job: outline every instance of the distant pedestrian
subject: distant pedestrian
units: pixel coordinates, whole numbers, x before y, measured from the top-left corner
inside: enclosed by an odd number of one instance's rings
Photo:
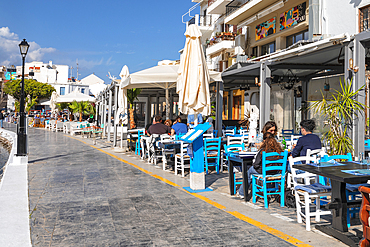
[[[1,128],[3,128],[4,114],[5,111],[3,109],[0,113],[0,122]]]

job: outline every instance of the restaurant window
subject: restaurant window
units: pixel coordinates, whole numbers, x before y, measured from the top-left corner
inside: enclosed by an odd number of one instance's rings
[[[360,32],[367,30],[369,27],[369,18],[370,6],[366,6],[368,7],[361,8],[360,11]]]
[[[233,116],[232,116],[234,120],[240,120],[241,118],[241,97],[239,94],[238,96],[234,96],[233,99]]]
[[[257,52],[258,54],[258,47],[256,46],[257,47],[253,47],[252,50],[251,58],[256,57],[258,56]]]
[[[228,116],[228,107],[227,102],[228,104],[228,98],[226,94],[226,97],[223,97],[223,120],[227,120]]]
[[[81,90],[82,95],[83,94],[85,93],[85,89],[83,87]]]
[[[60,87],[60,95],[65,95],[65,87]]]
[[[275,42],[274,42],[261,46],[261,56],[275,52]]]
[[[301,40],[309,40],[309,34],[307,29],[306,31],[300,32],[286,37],[286,47],[288,47],[296,43]]]

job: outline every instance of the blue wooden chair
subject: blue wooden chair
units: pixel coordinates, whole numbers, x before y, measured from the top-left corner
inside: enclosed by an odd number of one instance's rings
[[[180,138],[186,134],[187,133],[180,133],[175,135],[175,140],[179,140]]]
[[[225,129],[225,135],[235,135],[236,133],[236,128],[237,130],[236,126],[227,126]]]
[[[361,194],[358,189],[361,186],[368,186],[368,184],[346,184],[346,193],[347,201],[353,201],[359,199],[361,199]],[[330,156],[326,155],[322,158],[322,161],[327,162],[333,160],[339,159],[347,161],[352,161],[352,157],[351,153],[347,153],[346,155],[334,155]],[[357,208],[348,208],[347,211],[347,223],[348,229],[350,226],[350,218],[355,216],[356,213],[359,213],[360,208],[356,207]],[[330,183],[330,179],[328,182]]]
[[[287,150],[281,153],[274,152],[266,153],[264,150],[262,153],[262,174],[252,174],[252,202],[256,204],[256,197],[264,198],[264,204],[265,208],[268,208],[268,195],[279,195],[280,199],[281,207],[284,207],[285,201],[284,202],[285,194],[285,176],[287,164],[288,152]],[[267,157],[273,157],[274,160],[268,160]],[[272,171],[276,174],[269,175]]]
[[[364,141],[365,147],[365,151],[369,151],[370,149],[370,139],[368,139]]]
[[[282,136],[285,136],[290,138],[291,135],[294,135],[294,129],[282,129]]]
[[[243,151],[244,149],[244,145],[242,144],[233,144],[229,145],[224,145],[224,151],[223,158],[225,162],[226,165],[229,166],[229,157],[232,153],[237,152]],[[242,183],[242,178],[238,179],[235,178],[235,171],[233,171],[234,189],[234,194],[236,194],[236,185],[241,185]],[[230,169],[229,167],[228,169]]]
[[[136,142],[135,149],[135,154],[141,156],[141,150],[142,152],[141,143],[141,136],[145,135],[144,134],[144,130],[138,130],[138,138]]]
[[[210,166],[214,166],[216,170],[217,174],[219,174],[220,164],[221,143],[221,137],[217,138],[205,138],[204,141],[205,155],[204,153],[205,161],[205,166],[206,174],[208,174],[208,171]]]
[[[219,130],[213,130],[213,136],[216,137],[217,137],[218,131]]]

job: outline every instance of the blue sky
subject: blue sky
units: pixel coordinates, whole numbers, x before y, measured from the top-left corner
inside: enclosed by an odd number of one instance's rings
[[[157,65],[158,61],[166,59],[173,60],[179,59],[178,51],[182,49],[185,43],[185,25],[182,21],[182,15],[186,13],[190,7],[196,4],[188,0],[160,0],[156,1],[146,0],[137,1],[121,0],[83,0],[33,1],[19,0],[15,1],[7,1],[0,14],[0,65],[22,65],[18,45],[24,37],[30,44],[30,49],[26,59],[27,62],[40,61],[47,63],[50,59],[55,64],[68,65],[73,67],[73,76],[76,77],[76,62],[78,58],[79,68],[79,79],[94,73],[106,82],[110,81],[107,76],[108,71],[117,78],[124,64],[128,66],[131,73]],[[198,7],[192,14],[200,12]]]

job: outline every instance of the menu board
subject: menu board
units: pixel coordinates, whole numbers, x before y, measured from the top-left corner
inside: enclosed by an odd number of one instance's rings
[[[194,140],[202,134],[203,134],[203,130],[197,130],[190,138],[189,136],[189,140],[193,141]]]
[[[180,138],[182,139],[187,139],[195,130],[196,129],[192,129],[188,131],[185,135]]]
[[[200,137],[203,133],[207,131],[211,126],[209,123],[206,123],[202,124],[198,124],[195,128],[191,130],[186,134],[184,136],[180,137],[180,140],[190,143],[193,143],[193,141]]]

